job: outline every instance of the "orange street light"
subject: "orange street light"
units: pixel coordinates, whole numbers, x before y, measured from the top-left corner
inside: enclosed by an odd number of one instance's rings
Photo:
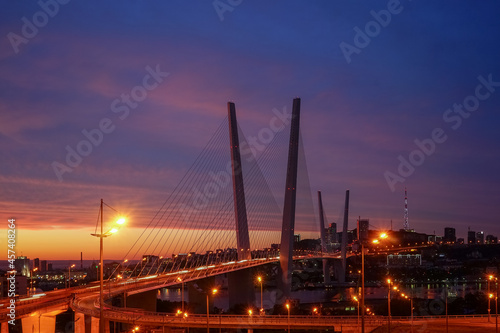
[[[288,313],[287,322],[287,332],[290,332],[290,306],[287,302],[286,305],[285,305],[287,309]]]
[[[125,223],[125,219],[122,217],[115,222],[118,226],[116,227],[112,227],[109,231],[104,232],[104,223],[103,216],[104,204],[103,199],[101,199],[100,206],[100,234],[94,233],[90,235],[100,238],[100,293],[99,319],[100,317],[99,324],[99,333],[104,333],[105,329],[103,314],[104,301],[103,290],[103,271],[104,267],[103,260],[103,239],[110,236],[118,231],[118,227]],[[114,210],[113,208],[107,205],[109,207]]]
[[[207,333],[209,333],[210,330],[209,325],[209,294],[207,291],[206,295],[207,313]],[[212,295],[215,295],[218,291],[218,289],[214,288],[211,291]]]

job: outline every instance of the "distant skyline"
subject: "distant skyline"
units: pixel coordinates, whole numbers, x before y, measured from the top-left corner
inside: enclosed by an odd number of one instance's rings
[[[147,2],[50,0],[19,2],[1,0],[0,27],[0,182],[0,244],[7,244],[7,218],[17,218],[17,254],[48,259],[78,259],[82,250],[89,257],[98,257],[98,241],[89,234],[94,231],[100,198],[129,216],[129,224],[117,235],[106,240],[106,258],[117,259],[154,216],[226,116],[228,100],[236,103],[239,124],[247,137],[257,137],[278,112],[291,111],[293,97],[302,98],[301,128],[313,201],[316,208],[316,191],[321,190],[328,221],[341,225],[346,188],[351,194],[349,229],[355,228],[357,216],[370,219],[370,224],[382,230],[403,228],[405,186],[408,190],[410,228],[430,234],[444,235],[444,227],[456,227],[457,237],[466,238],[467,229],[500,236],[500,112],[500,20],[500,3],[492,0],[476,2],[462,0],[450,2],[396,1],[244,1]],[[284,182],[285,170],[268,181]],[[3,250],[0,260],[7,259]]]

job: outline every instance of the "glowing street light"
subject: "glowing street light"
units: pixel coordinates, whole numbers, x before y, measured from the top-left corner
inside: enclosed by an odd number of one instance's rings
[[[362,240],[360,240],[361,248],[361,262],[362,266],[361,273],[361,280],[362,278],[361,285],[361,332],[364,333],[365,331],[365,287],[364,289],[365,281],[364,255],[365,249],[365,242]],[[383,239],[388,238],[388,237],[386,233],[382,233],[379,237]],[[377,244],[379,243],[379,239],[374,239],[376,240],[372,240],[372,243]]]
[[[354,295],[353,300],[354,300],[358,303],[357,310],[357,329],[358,327],[357,331],[359,331],[359,326],[360,310],[360,306],[359,302],[360,302],[358,298],[355,296]]]
[[[182,278],[180,277],[177,278],[177,279],[180,283],[181,281],[181,302],[182,306],[181,307],[183,312],[184,310],[184,282]]]
[[[100,210],[100,234],[94,233],[90,235],[100,238],[100,295],[99,318],[99,333],[104,333],[105,329],[103,314],[103,309],[104,303],[103,298],[103,267],[104,269],[103,260],[103,239],[110,236],[118,231],[117,227],[112,227],[109,231],[104,232],[104,227],[103,212],[104,204],[103,199],[101,199]],[[121,216],[115,223],[119,225],[119,226],[125,224],[125,219]],[[107,205],[110,208],[114,210],[113,208]]]
[[[289,303],[286,303],[285,305],[287,309],[288,313],[287,322],[287,332],[290,332],[290,307]]]
[[[73,264],[69,266],[68,269],[68,288],[72,287],[70,286],[71,278],[70,272],[71,268],[75,267],[75,264]]]
[[[260,307],[260,311],[263,312],[263,282],[261,276],[259,276],[257,277],[259,284],[260,282],[261,292],[261,298]]]
[[[207,333],[209,333],[210,328],[209,327],[209,297],[210,293],[208,291],[206,294],[207,313]],[[218,289],[214,288],[211,290],[211,294],[214,295],[218,292]]]
[[[33,273],[37,271],[38,269],[38,267],[34,268],[31,269],[30,280],[30,290],[29,295],[31,296],[35,294],[35,290],[33,290]]]
[[[392,283],[391,279],[387,279],[387,282],[389,286],[388,289],[388,332],[390,333],[391,331],[391,307],[390,303],[391,299],[391,283]]]
[[[491,308],[491,299],[493,296],[494,295],[490,294],[490,281],[493,280],[494,276],[493,275],[489,275],[488,277],[487,286],[487,291],[489,295],[488,300],[488,322],[492,321],[491,320],[491,314],[490,316]]]

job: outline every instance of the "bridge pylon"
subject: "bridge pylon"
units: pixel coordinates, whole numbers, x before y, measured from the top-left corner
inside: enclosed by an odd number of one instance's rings
[[[291,291],[292,275],[293,249],[296,201],[297,174],[298,164],[299,129],[300,119],[300,98],[294,98],[293,103],[288,158],[286,182],[282,226],[280,253],[280,273],[281,277],[279,286],[282,293],[281,302],[290,296]]]
[[[321,191],[318,191],[318,199],[319,213],[320,229],[321,245],[321,249],[322,253],[328,253],[327,241],[324,217],[325,217],[323,207]],[[331,284],[330,273],[330,265],[328,259],[323,259],[323,266],[324,284]]]
[[[338,283],[345,283],[345,279],[347,267],[347,262],[346,258],[347,250],[347,238],[348,224],[349,202],[349,190],[346,190],[345,199],[345,205],[343,225],[342,233],[341,248],[341,254],[342,264],[338,273]]]
[[[235,104],[228,101],[228,112],[232,173],[233,185],[234,207],[236,227],[237,244],[238,260],[251,260],[251,249],[250,245],[244,187],[243,178],[237,122],[236,117]],[[229,305],[233,306],[237,304],[253,304],[255,300],[254,284],[252,271],[242,270],[228,273]]]

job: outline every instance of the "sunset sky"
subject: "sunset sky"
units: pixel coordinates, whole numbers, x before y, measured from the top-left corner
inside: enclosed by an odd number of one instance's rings
[[[7,244],[7,219],[17,219],[17,255],[47,259],[77,259],[83,250],[85,259],[98,258],[98,240],[90,235],[94,230],[101,199],[130,218],[127,227],[106,241],[107,259],[120,259],[162,205],[226,117],[228,101],[235,101],[240,128],[248,136],[255,136],[270,124],[277,111],[291,110],[293,97],[301,97],[301,128],[313,201],[316,206],[316,191],[321,190],[328,222],[341,222],[345,189],[351,190],[350,228],[354,228],[357,216],[368,218],[375,229],[403,228],[404,188],[409,188],[409,225],[417,231],[442,235],[444,227],[456,227],[458,237],[466,237],[466,228],[500,236],[500,3],[496,1],[318,1],[213,0],[203,1],[30,1],[0,1],[0,181],[0,243]],[[104,134],[90,148],[81,143],[97,127]],[[79,160],[67,160],[68,148],[87,153]],[[284,182],[285,168],[281,174],[271,178]],[[0,259],[5,260],[7,251],[1,250]]]

